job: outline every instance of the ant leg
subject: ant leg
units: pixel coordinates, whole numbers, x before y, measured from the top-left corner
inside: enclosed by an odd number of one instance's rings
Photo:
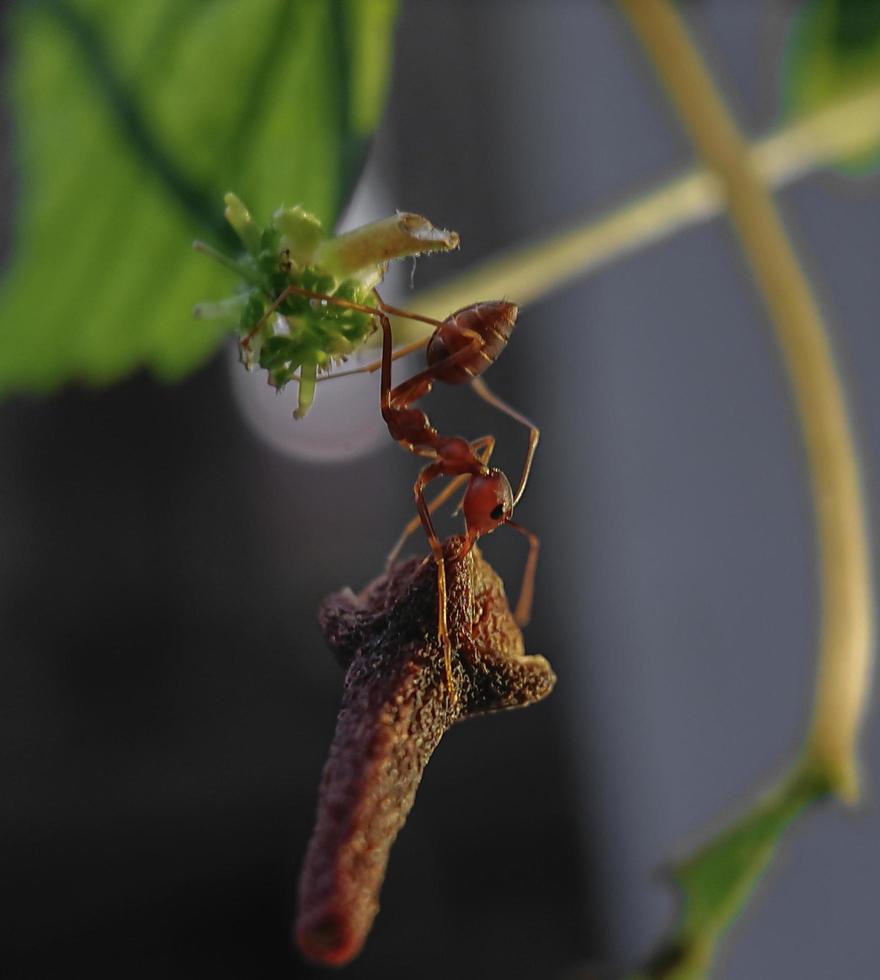
[[[379,309],[384,312],[398,317],[426,323],[436,328],[442,325],[441,321],[410,311],[403,310],[385,303],[375,288],[373,293],[377,300]],[[358,368],[345,370],[324,375],[317,380],[322,381],[355,375],[361,373],[373,373],[381,368],[382,360],[378,359]],[[392,362],[424,349],[429,344],[431,337],[427,336],[404,346],[395,351],[392,357]]]
[[[247,350],[252,339],[268,319],[288,297],[294,294],[321,301],[326,302],[377,317],[381,323],[382,313],[372,307],[359,304],[325,294],[309,290],[290,284],[284,288],[261,317],[257,323],[240,343]]]
[[[381,368],[383,360],[379,359],[357,368],[343,370],[320,376],[317,380],[321,382],[363,373],[373,373]],[[395,361],[417,351],[424,349],[430,341],[430,337],[398,348],[392,355],[391,361]]]
[[[449,368],[468,361],[485,343],[480,334],[473,330],[463,329],[460,334],[470,340],[468,344],[407,379],[395,388],[391,395],[389,406],[394,410],[400,410],[429,392],[438,375]],[[390,355],[389,357],[389,373],[390,371]]]
[[[246,336],[240,343],[245,350],[249,349],[250,342],[269,318],[287,298],[295,287],[288,286],[280,293]]]
[[[336,305],[371,315],[380,316],[382,312],[403,318],[426,323],[435,327],[441,326],[442,322],[413,312],[386,305],[374,288],[373,292],[378,303],[378,309],[374,307],[296,286],[288,285],[284,292],[288,294],[297,294],[309,298]],[[419,345],[423,345],[420,340]],[[414,349],[418,349],[417,345]]]
[[[497,395],[488,387],[483,379],[478,377],[471,380],[471,386],[474,391],[489,404],[506,414],[529,429],[529,443],[523,469],[517,489],[514,496],[514,506],[518,503],[522,496],[528,480],[534,456],[540,436],[540,430],[529,419],[513,408]]]
[[[532,532],[515,522],[507,521],[508,525],[529,539],[529,551],[525,566],[518,600],[514,613],[514,619],[517,625],[522,628],[526,626],[530,620],[534,589],[535,576],[540,543],[539,538]]]
[[[391,372],[393,338],[389,318],[384,312],[366,305],[291,285],[283,291],[282,296],[294,294],[370,315],[378,319],[383,329],[383,342],[381,366],[380,405],[384,416],[386,412],[398,410],[402,405],[392,405]],[[405,404],[420,397],[431,388],[437,368],[457,363],[470,357],[482,339],[476,332],[472,331],[472,343],[449,356],[432,368],[423,371],[409,379],[395,390],[398,394],[398,400]]]
[[[485,343],[480,334],[472,330],[461,331],[464,336],[469,336],[471,342],[430,367],[416,374],[395,389],[396,397],[392,399],[388,397],[391,392],[390,375],[391,363],[395,359],[392,350],[393,340],[389,317],[379,310],[362,304],[295,286],[289,285],[275,303],[280,303],[286,295],[295,294],[374,316],[379,320],[383,330],[383,350],[381,364],[382,379],[381,384],[381,404],[383,409],[388,408],[398,409],[427,393],[438,373],[455,365],[466,361]],[[394,315],[400,315],[439,325],[437,321],[391,307]],[[378,302],[385,304],[377,294]]]
[[[386,568],[390,567],[396,560],[400,552],[409,538],[423,523],[421,517],[417,515],[410,520],[405,526],[386,559]],[[427,506],[428,512],[432,514],[449,499],[461,485],[470,478],[470,474],[461,474],[453,479]]]
[[[375,288],[373,294],[378,302],[378,306],[381,311],[398,317],[426,323],[436,328],[442,325],[441,321],[410,311],[403,310],[386,303]],[[341,371],[322,376],[319,380],[324,381],[336,378],[349,376],[361,373],[373,373],[381,368],[382,360],[378,359],[358,368]],[[432,338],[428,336],[404,346],[395,351],[392,357],[393,361],[424,349]]]
[[[487,466],[496,445],[496,438],[491,435],[486,435],[478,438],[471,441],[471,447],[476,453],[480,454],[479,459],[483,466]]]
[[[386,569],[394,563],[407,540],[418,529],[422,522],[420,517],[416,516],[407,523],[386,559]],[[462,484],[470,478],[470,474],[465,473],[457,476],[428,504],[428,510],[431,515],[450,498]],[[491,436],[484,436],[472,441],[470,446],[477,452],[483,452],[479,457],[483,466],[487,465],[495,446],[495,438]],[[453,513],[457,513],[461,506],[460,503]]]
[[[296,294],[311,299],[360,312],[377,317],[381,317],[381,312],[374,307],[348,300],[342,298],[292,285],[288,285],[282,293],[287,295]]]
[[[386,303],[381,297],[374,287],[373,293],[377,300],[380,308],[386,313],[403,318],[425,323],[436,328],[442,326],[442,322],[430,317],[397,308]]]
[[[383,349],[381,365],[381,391],[380,404],[383,410],[390,404],[389,397],[391,389],[391,363],[393,359],[392,348],[393,342],[390,321],[387,315],[377,309],[351,301],[295,286],[289,284],[282,293],[281,297],[294,294],[359,312],[376,317],[380,322],[383,333]],[[281,298],[275,302],[282,302]]]
[[[441,459],[424,467],[414,485],[414,493],[421,521],[428,538],[437,570],[438,612],[438,638],[443,648],[446,679],[451,705],[455,704],[457,695],[452,674],[451,647],[447,624],[447,609],[445,563],[442,544],[436,534],[424,496],[424,488],[431,480],[443,474],[445,463]]]
[[[288,296],[295,294],[342,307],[373,316],[382,321],[382,313],[390,313],[395,316],[423,322],[437,327],[441,325],[439,321],[408,311],[401,310],[386,304],[374,289],[374,293],[379,305],[379,309],[322,293],[309,290],[290,284],[278,296],[241,343],[245,349],[249,348],[249,343],[271,315],[284,301]],[[381,368],[383,360],[379,359],[359,368],[334,373],[322,376],[316,380],[320,381],[362,373],[373,373]],[[428,337],[404,346],[394,352],[391,359],[393,361],[423,349],[431,341]]]

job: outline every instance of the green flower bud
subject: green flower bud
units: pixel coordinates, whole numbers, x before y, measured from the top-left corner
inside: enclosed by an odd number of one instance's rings
[[[279,243],[279,251],[288,251],[292,261],[299,267],[313,264],[315,254],[324,237],[323,227],[318,218],[304,210],[300,205],[294,207],[276,210],[271,223],[280,234]]]
[[[226,205],[225,212],[226,219],[236,232],[248,251],[255,256],[259,253],[262,231],[253,219],[249,211],[240,199],[233,193],[229,192],[225,195],[224,200]]]

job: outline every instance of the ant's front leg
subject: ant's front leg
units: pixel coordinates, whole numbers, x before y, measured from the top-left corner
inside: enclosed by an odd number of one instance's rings
[[[457,694],[452,673],[451,642],[448,634],[445,562],[442,544],[436,533],[424,495],[424,488],[429,482],[445,473],[447,464],[441,459],[424,467],[414,485],[414,493],[421,522],[425,531],[433,556],[437,571],[438,617],[438,638],[443,650],[447,689],[450,697],[450,706],[454,706],[457,700]]]
[[[416,515],[408,522],[386,558],[386,569],[393,565],[409,537],[417,530],[422,522],[420,516]],[[433,515],[470,477],[471,473],[464,473],[456,476],[428,505],[428,512]],[[487,466],[495,446],[495,436],[487,435],[474,440],[470,444],[483,466]],[[460,511],[460,503],[453,513],[453,517]]]
[[[293,292],[296,287],[288,286],[282,291],[270,305],[247,335],[240,341],[240,345],[244,350],[248,350],[253,339],[266,323],[268,319],[278,308]]]

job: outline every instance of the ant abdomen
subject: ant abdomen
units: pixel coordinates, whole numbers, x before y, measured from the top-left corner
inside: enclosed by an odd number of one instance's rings
[[[477,303],[462,309],[451,315],[437,328],[428,345],[426,353],[428,366],[435,369],[434,378],[448,384],[463,384],[482,374],[497,358],[506,346],[517,317],[518,311],[517,305],[503,301],[488,301]],[[478,334],[484,343],[464,360],[445,367],[440,366],[442,361],[458,351],[473,344],[473,334]]]

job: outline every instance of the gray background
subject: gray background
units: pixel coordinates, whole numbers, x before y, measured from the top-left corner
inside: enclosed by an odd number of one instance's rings
[[[766,320],[727,224],[719,219],[647,249],[529,307],[490,380],[498,391],[541,423],[544,435],[520,519],[540,533],[544,544],[529,649],[547,654],[561,678],[553,698],[529,711],[470,722],[450,734],[433,759],[412,817],[395,848],[377,926],[350,978],[575,977],[592,965],[628,966],[647,951],[674,908],[654,873],[778,772],[796,746],[808,713],[816,640],[815,556],[797,427]],[[72,390],[48,400],[13,399],[0,409],[4,464],[0,469],[0,739],[5,746],[0,801],[4,976],[23,978],[111,973],[128,977],[316,976],[290,948],[288,920],[341,681],[314,624],[314,608],[329,590],[370,579],[409,510],[415,462],[390,444],[374,455],[322,467],[280,454],[255,438],[236,407],[225,355],[174,389],[141,377],[101,393]],[[690,165],[692,154],[622,20],[602,3],[411,3],[403,7],[392,97],[358,205],[378,216],[394,207],[416,210],[462,233],[462,252],[419,262],[415,282],[421,287],[498,249],[596,212]],[[861,978],[877,972],[875,883],[879,878],[877,729],[865,737],[868,799],[853,815],[829,806],[800,825],[751,913],[737,927],[717,974],[725,980]],[[875,500],[877,319],[878,187],[816,175],[783,192],[779,200],[828,316],[866,454],[868,497]],[[714,0],[686,8],[747,133],[765,132],[775,121],[775,75],[788,5]],[[426,406],[445,432],[497,432],[501,465],[516,473],[524,435],[462,391],[436,392]],[[514,590],[523,555],[519,536],[500,533],[485,548]],[[321,389],[313,418],[353,409]]]
[[[509,354],[493,371],[492,383],[545,428],[537,466],[522,512],[544,542],[537,620],[528,636],[553,657],[562,678],[557,705],[568,731],[567,764],[577,790],[584,849],[596,864],[610,950],[624,960],[649,943],[670,914],[666,896],[650,879],[652,870],[688,846],[783,766],[806,722],[816,650],[817,599],[810,510],[795,418],[769,326],[727,222],[718,219],[640,252],[525,310]],[[405,207],[412,203],[462,231],[462,261],[611,204],[686,166],[694,156],[621,17],[605,4],[413,5],[405,17],[389,146]],[[868,800],[855,815],[830,806],[798,828],[758,902],[736,932],[719,973],[723,978],[869,976],[877,970],[876,891],[880,862],[876,803],[877,727],[871,725],[866,740]],[[880,415],[875,396],[878,355],[876,258],[880,244],[880,205],[877,180],[858,184],[818,174],[779,194],[779,204],[828,317],[866,458],[867,495],[873,508]],[[794,5],[715,1],[684,8],[746,133],[764,133],[776,120],[776,76],[785,21]]]

